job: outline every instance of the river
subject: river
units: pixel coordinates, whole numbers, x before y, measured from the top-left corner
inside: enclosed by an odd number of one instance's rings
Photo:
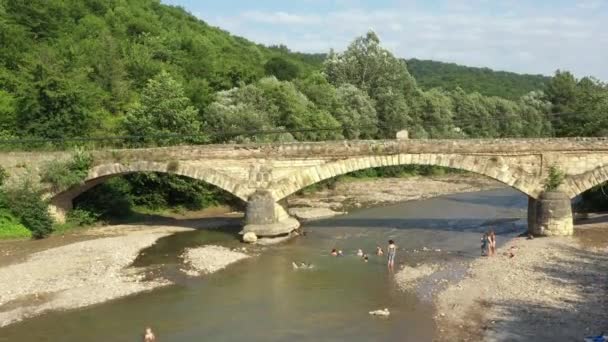
[[[159,240],[157,244],[143,251],[135,262],[137,266],[150,265],[177,284],[171,286],[82,309],[51,313],[0,329],[0,341],[100,341],[137,341],[145,326],[152,326],[159,341],[287,341],[372,341],[431,341],[435,333],[431,295],[442,287],[440,279],[454,280],[463,274],[468,262],[479,255],[480,233],[490,225],[498,232],[498,242],[523,230],[528,198],[512,189],[499,189],[356,210],[347,215],[303,225],[307,235],[277,246],[253,248],[262,253],[214,274],[200,278],[188,278],[179,271],[180,263],[179,256],[185,248],[207,244],[220,244],[231,247],[242,246],[235,242],[233,231],[203,230],[176,234]],[[385,259],[372,255],[376,245],[386,246],[387,239],[394,239],[399,247],[396,264],[449,263],[448,270],[427,279],[413,292],[401,292],[386,267]],[[304,261],[315,264],[314,270],[292,270],[291,261]],[[387,307],[392,315],[387,318],[369,316],[368,311]],[[365,263],[354,255],[358,247],[370,253],[370,261]],[[332,248],[342,249],[346,256],[337,258],[327,256]]]

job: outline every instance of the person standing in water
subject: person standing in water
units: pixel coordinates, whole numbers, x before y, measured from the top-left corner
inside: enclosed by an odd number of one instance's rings
[[[488,235],[489,241],[489,254],[490,256],[494,256],[496,252],[496,237],[495,232],[491,229],[489,232],[489,237]]]
[[[484,256],[488,256],[489,249],[490,245],[490,242],[488,232],[484,233],[481,239],[481,255]]]
[[[394,266],[394,261],[396,253],[396,248],[397,248],[393,240],[389,240],[388,242],[389,244],[387,249],[388,257],[388,268],[392,270]]]

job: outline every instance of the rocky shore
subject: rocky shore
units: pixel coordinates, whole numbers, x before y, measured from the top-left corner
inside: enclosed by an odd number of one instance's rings
[[[448,194],[486,190],[503,187],[501,183],[486,177],[470,174],[450,174],[450,175],[426,177],[418,176],[403,178],[391,178],[359,179],[338,182],[333,189],[324,189],[314,192],[291,196],[287,200],[290,214],[304,221],[320,219],[343,214],[353,208],[365,207],[377,205],[430,198]]]
[[[466,277],[458,283],[450,285],[436,297],[437,314],[436,319],[439,330],[439,341],[582,341],[584,337],[608,331],[608,287],[608,226],[598,227],[578,227],[574,237],[537,238],[530,241],[522,237],[513,239],[500,248],[496,256],[478,259],[471,263]]]

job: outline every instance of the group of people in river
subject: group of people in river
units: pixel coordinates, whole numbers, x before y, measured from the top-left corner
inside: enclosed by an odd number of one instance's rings
[[[397,246],[393,240],[389,240],[387,248],[388,259],[387,264],[389,269],[393,269],[394,265],[395,258]],[[364,253],[362,249],[357,249],[356,255],[361,258],[364,262],[368,262],[369,258],[368,254]],[[330,255],[336,257],[344,255],[342,250],[335,248],[331,250]],[[384,256],[384,250],[380,246],[376,246],[376,256]]]
[[[491,228],[490,230],[486,232],[482,235],[481,242],[481,255],[484,256],[494,256],[496,252],[496,237],[495,233]]]

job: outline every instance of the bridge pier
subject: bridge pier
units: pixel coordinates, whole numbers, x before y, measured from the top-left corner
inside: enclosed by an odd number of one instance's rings
[[[537,200],[529,196],[528,207],[528,233],[538,236],[568,236],[573,234],[573,218],[570,199],[568,195],[562,192],[555,191],[543,192]]]
[[[245,234],[251,232],[260,237],[273,237],[285,235],[290,233],[299,227],[300,223],[294,218],[290,217],[282,206],[276,202],[274,198],[270,192],[265,190],[259,190],[252,194],[248,199],[245,217],[245,225],[241,233]]]
[[[66,196],[58,196],[50,201],[48,208],[49,212],[54,221],[58,223],[66,223],[67,213],[74,208],[73,207],[72,199]]]

